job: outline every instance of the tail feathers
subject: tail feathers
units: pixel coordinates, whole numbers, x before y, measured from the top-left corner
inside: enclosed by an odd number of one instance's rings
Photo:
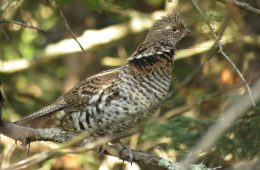
[[[61,110],[65,107],[64,106],[63,104],[59,104],[55,103],[51,105],[46,107],[45,107],[38,111],[33,113],[30,115],[19,120],[13,123],[34,128],[47,128],[54,127],[58,125],[57,123],[60,118],[65,115],[65,112]]]

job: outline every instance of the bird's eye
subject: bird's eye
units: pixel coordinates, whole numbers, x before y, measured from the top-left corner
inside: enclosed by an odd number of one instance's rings
[[[180,30],[178,30],[177,27],[173,27],[172,30],[175,34],[176,33]]]

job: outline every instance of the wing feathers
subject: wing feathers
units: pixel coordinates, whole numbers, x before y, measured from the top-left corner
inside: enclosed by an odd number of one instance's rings
[[[81,82],[52,104],[39,110],[40,111],[35,112],[28,116],[19,120],[15,123],[20,125],[29,126],[35,128],[44,128],[55,127],[60,126],[63,119],[65,115],[75,111],[81,111],[85,109],[88,105],[92,105],[95,99],[96,102],[96,97],[100,97],[99,93],[104,91],[104,90],[112,85],[114,80],[116,80],[120,72],[117,68],[113,70],[109,70],[95,75]]]
[[[60,100],[46,107],[45,107],[38,111],[33,113],[32,114],[17,121],[14,123],[21,125],[28,126],[36,128],[40,128],[44,127],[44,122],[40,122],[46,119],[48,125],[50,125],[51,121],[49,120],[52,119],[53,115],[64,108],[65,104],[62,100]]]

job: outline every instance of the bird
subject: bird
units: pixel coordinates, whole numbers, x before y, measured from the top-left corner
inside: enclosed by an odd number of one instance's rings
[[[176,44],[185,36],[188,31],[181,19],[180,15],[176,10],[163,16],[152,25],[145,39],[127,59],[125,64],[120,67],[100,72],[80,82],[67,92],[51,104],[15,122],[16,124],[34,128],[59,128],[70,133],[91,132],[91,136],[96,138],[106,135],[111,135],[123,132],[142,124],[145,124],[156,112],[165,100],[169,90],[172,78],[173,64],[176,48]]]

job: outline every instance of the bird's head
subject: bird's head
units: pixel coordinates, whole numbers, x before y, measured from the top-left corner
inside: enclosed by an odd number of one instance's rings
[[[183,23],[180,18],[180,15],[175,11],[172,12],[172,13],[165,16],[155,22],[149,32],[146,38],[146,42],[147,41],[159,42],[170,47],[175,47],[175,44],[185,36],[188,31],[189,33],[188,29],[186,29]]]

